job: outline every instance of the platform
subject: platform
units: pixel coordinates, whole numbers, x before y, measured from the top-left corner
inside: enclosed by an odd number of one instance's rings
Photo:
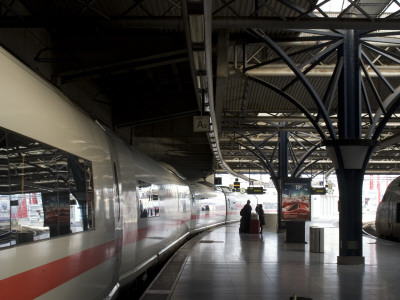
[[[309,225],[323,226],[325,231],[325,248],[323,253],[310,253],[310,244],[285,243],[285,233],[277,233],[272,230],[264,229],[263,234],[238,234],[239,224],[235,223],[213,229],[194,238],[177,252],[140,299],[146,300],[153,299],[193,300],[200,299],[246,299],[288,300],[293,296],[311,298],[315,300],[352,299],[375,300],[382,299],[391,300],[400,299],[400,290],[398,286],[400,281],[400,244],[383,240],[377,240],[368,236],[363,236],[363,252],[365,259],[365,265],[337,265],[337,257],[339,252],[338,241],[339,230],[335,224],[327,223],[312,223],[306,222],[306,241],[309,241]]]

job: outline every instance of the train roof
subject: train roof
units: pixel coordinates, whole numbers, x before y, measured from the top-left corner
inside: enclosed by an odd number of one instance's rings
[[[387,189],[399,188],[400,186],[400,176],[398,177],[397,177],[388,185]]]
[[[400,202],[400,176],[399,176],[392,181],[387,188],[387,189],[383,197],[382,202]]]

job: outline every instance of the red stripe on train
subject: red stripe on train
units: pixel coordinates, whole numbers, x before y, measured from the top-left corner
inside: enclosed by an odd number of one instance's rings
[[[4,279],[0,281],[0,291],[1,299],[32,299],[44,294],[64,283],[97,266],[98,265],[115,256],[115,241],[111,241],[80,252],[26,271]],[[149,233],[149,227],[141,228],[136,232],[124,232],[124,246],[146,238]],[[174,222],[174,225],[186,223],[188,219]]]
[[[33,299],[49,291],[83,273],[109,259],[115,255],[114,240],[106,243],[80,252],[38,267],[13,276],[7,278],[0,281],[0,293],[2,299]]]
[[[226,213],[219,212],[215,212],[215,211],[211,213],[198,214],[194,215],[192,213],[191,218],[191,220],[198,220],[203,218],[218,217],[222,217],[226,215]]]
[[[111,241],[100,245],[63,258],[4,279],[0,281],[0,291],[1,299],[32,299],[48,292],[53,289],[98,265],[115,256],[115,241]],[[149,227],[141,228],[136,232],[129,232],[124,234],[124,245],[131,243],[147,238]]]
[[[226,214],[231,215],[240,215],[239,212],[240,211],[230,211]]]

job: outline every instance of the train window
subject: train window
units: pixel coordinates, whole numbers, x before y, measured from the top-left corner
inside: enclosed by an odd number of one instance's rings
[[[0,155],[1,173],[0,180],[0,247],[5,247],[32,241],[38,240],[94,229],[94,207],[92,167],[90,162],[61,150],[23,136],[0,129]]]
[[[178,184],[177,188],[178,192],[178,200],[179,198],[178,205],[179,205],[178,210],[180,212],[189,212],[190,210],[190,191],[188,187],[186,186],[179,186]]]
[[[9,192],[9,174],[7,153],[6,138],[5,132],[0,131],[0,194],[0,247],[9,246],[10,244],[11,225],[10,220],[10,216],[11,206]]]
[[[138,180],[138,187],[137,189],[139,202],[140,216],[141,218],[145,218],[156,217],[160,215],[160,209],[159,198],[158,187],[155,185],[142,180]]]

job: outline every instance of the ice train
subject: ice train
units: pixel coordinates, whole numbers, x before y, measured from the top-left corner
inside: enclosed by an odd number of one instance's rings
[[[388,186],[381,202],[378,206],[376,214],[375,227],[376,225],[376,233],[377,237],[393,240],[400,242],[400,177],[396,177]]]
[[[0,48],[0,152],[0,299],[114,299],[120,288],[131,282],[185,239],[189,234],[210,226],[239,219],[239,211],[245,201],[223,192],[211,185],[186,182],[173,171],[157,163],[123,142],[112,133],[83,113],[58,90],[41,78],[4,50]]]

